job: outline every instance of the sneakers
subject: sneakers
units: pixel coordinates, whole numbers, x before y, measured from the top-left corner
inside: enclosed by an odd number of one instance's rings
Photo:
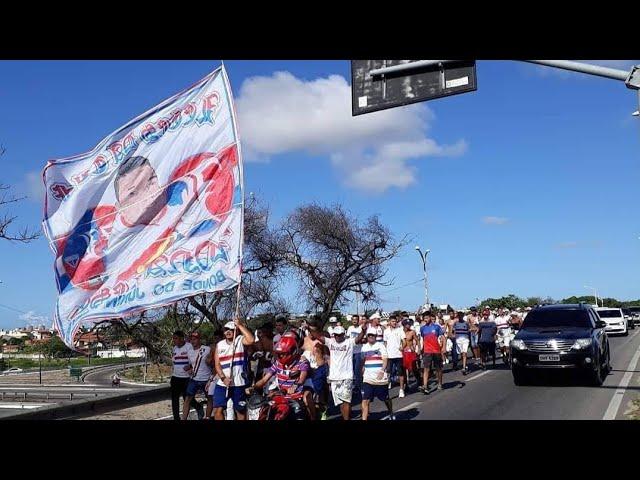
[[[462,372],[465,377],[468,373],[468,368],[464,368]]]
[[[398,397],[400,398],[404,398],[405,396],[404,390],[400,388]]]
[[[327,420],[327,414],[326,410],[324,410],[321,415],[320,420],[322,421]]]
[[[388,385],[388,389],[391,390],[392,389],[392,385],[391,381]]]
[[[441,391],[442,389],[443,391],[443,387],[440,383],[437,387],[437,390]]]

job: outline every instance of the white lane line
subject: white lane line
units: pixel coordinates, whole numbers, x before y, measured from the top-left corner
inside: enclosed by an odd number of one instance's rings
[[[631,380],[634,372],[640,359],[640,349],[638,349],[632,358],[620,383],[614,394],[604,415],[602,420],[614,420],[616,417],[622,401],[625,391]]]
[[[172,419],[173,417],[173,415],[170,415],[166,416],[154,419],[155,420],[163,420]]]
[[[466,380],[463,380],[465,383],[479,378],[483,376],[492,372],[494,370],[487,370]]]
[[[48,404],[18,404],[12,403],[14,404],[0,404],[0,409],[31,409],[40,408],[47,405]]]
[[[421,402],[414,402],[402,408],[395,411],[394,410],[394,414],[396,414],[403,411],[409,410],[418,406],[421,405]],[[381,418],[380,420],[385,420],[389,418],[389,415],[385,415],[387,416]]]

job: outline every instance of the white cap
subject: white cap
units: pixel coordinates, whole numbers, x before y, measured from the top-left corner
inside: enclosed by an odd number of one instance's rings
[[[335,323],[337,322],[337,318],[335,317],[330,317],[329,322],[331,323]]]
[[[381,317],[380,313],[378,312],[376,312],[369,317],[371,319],[380,319]]]
[[[236,328],[236,324],[232,321],[228,321],[224,326],[225,329],[235,330]]]
[[[345,333],[345,329],[341,326],[336,326],[335,328],[334,326],[332,333],[335,335],[341,335]]]

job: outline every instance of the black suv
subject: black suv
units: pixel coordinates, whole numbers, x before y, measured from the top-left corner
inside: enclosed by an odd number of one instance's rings
[[[606,323],[601,320],[593,308],[586,304],[560,304],[537,307],[528,313],[518,333],[510,344],[511,361],[513,378],[516,385],[526,384],[530,375],[537,369],[577,369],[587,374],[592,384],[600,386],[611,369],[608,337],[604,329]]]

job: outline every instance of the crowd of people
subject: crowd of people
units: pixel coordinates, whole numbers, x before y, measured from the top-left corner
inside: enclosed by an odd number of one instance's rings
[[[286,317],[282,316],[252,332],[242,320],[229,321],[209,346],[203,344],[199,332],[193,332],[187,337],[181,330],[173,333],[173,371],[171,379],[172,407],[175,420],[187,420],[192,405],[201,419],[246,419],[247,398],[260,392],[267,397],[277,395],[298,399],[305,410],[306,418],[326,420],[329,407],[334,406],[343,420],[352,418],[352,405],[361,404],[361,420],[369,419],[370,404],[377,399],[384,403],[388,412],[385,419],[396,420],[389,392],[394,385],[399,385],[398,398],[403,398],[411,390],[427,395],[443,388],[443,365],[452,363],[451,371],[461,370],[463,375],[468,375],[472,363],[482,370],[496,363],[496,352],[508,363],[509,339],[521,324],[529,309],[509,310],[472,307],[466,311],[425,312],[414,315],[404,312],[384,318],[377,312],[369,317],[357,314],[346,316],[347,326],[332,316],[325,331],[318,317],[310,318],[298,326],[290,325]],[[206,410],[196,398],[199,393],[206,397]],[[183,397],[183,409],[179,408],[179,397]]]

